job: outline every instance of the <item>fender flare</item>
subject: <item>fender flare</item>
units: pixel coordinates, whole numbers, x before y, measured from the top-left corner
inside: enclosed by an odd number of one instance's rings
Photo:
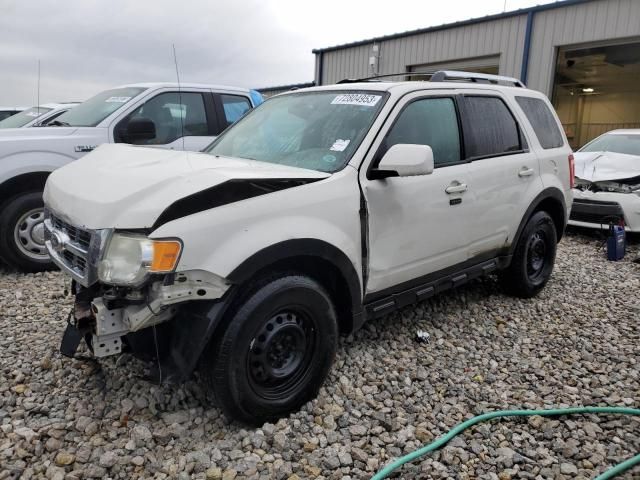
[[[557,187],[547,187],[536,196],[527,209],[524,214],[516,232],[514,239],[509,248],[509,255],[513,255],[516,247],[520,239],[523,230],[532,214],[537,211],[539,206],[545,201],[550,199],[559,203],[561,206],[562,223],[563,227],[567,225],[567,218],[565,198],[562,192]],[[559,241],[563,234],[563,230],[557,231]]]
[[[257,252],[237,266],[226,278],[235,284],[240,284],[248,280],[259,271],[279,261],[294,257],[315,257],[329,262],[340,271],[348,286],[351,300],[352,312],[355,316],[362,311],[362,289],[358,275],[354,266],[346,254],[336,247],[322,240],[310,238],[295,239],[287,240],[269,246]]]

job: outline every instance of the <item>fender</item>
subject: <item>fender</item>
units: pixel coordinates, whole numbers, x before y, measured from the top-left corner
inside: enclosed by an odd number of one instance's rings
[[[547,187],[536,196],[527,209],[519,225],[513,240],[509,248],[508,254],[513,255],[523,230],[527,222],[531,216],[543,202],[550,200],[558,203],[561,208],[556,212],[551,212],[554,216],[560,213],[562,229],[557,228],[558,224],[556,222],[556,226],[559,242],[562,236],[567,223],[566,206],[564,194],[558,188],[552,187]]]
[[[329,262],[340,271],[348,286],[351,303],[352,312],[354,316],[362,312],[362,288],[356,270],[346,254],[334,246],[321,240],[309,238],[287,240],[267,247],[255,253],[232,271],[226,278],[235,284],[240,284],[248,280],[257,272],[274,263],[294,257],[316,257]]]
[[[73,156],[55,152],[33,150],[13,153],[0,158],[0,185],[7,181],[24,174],[37,173],[49,173],[77,159]]]

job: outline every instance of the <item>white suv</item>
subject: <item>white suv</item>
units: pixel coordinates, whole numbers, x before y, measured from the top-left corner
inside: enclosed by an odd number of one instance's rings
[[[457,72],[439,72],[428,82],[361,82],[306,89],[275,96],[237,122],[202,153],[172,152],[107,144],[50,176],[45,189],[47,249],[59,267],[74,279],[75,308],[60,349],[72,356],[83,336],[98,358],[127,351],[157,359],[157,377],[163,380],[183,380],[198,366],[227,416],[251,423],[274,419],[301,406],[316,394],[332,364],[339,332],[351,332],[369,320],[491,272],[499,273],[508,292],[527,298],[537,294],[549,279],[571,205],[571,151],[548,99],[509,78]]]
[[[52,266],[44,244],[43,210],[42,193],[47,177],[53,170],[81,157],[103,143],[124,143],[176,150],[201,150],[229,125],[262,100],[259,93],[241,88],[199,84],[146,83],[122,86],[102,92],[49,122],[45,128],[0,129],[0,258],[14,268],[25,271],[41,271]]]

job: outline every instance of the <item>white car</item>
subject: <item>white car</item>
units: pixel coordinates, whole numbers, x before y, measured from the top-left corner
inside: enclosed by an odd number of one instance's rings
[[[575,153],[575,178],[574,201],[569,223],[576,226],[601,229],[606,228],[612,223],[617,225],[623,224],[627,232],[640,232],[640,129],[625,129],[611,131],[599,136]]]
[[[1,121],[14,115],[24,110],[29,107],[4,107],[0,106],[0,121]]]
[[[259,93],[243,88],[199,84],[146,83],[122,86],[102,92],[49,122],[47,127],[35,128],[0,129],[0,259],[16,269],[33,272],[47,269],[53,266],[46,251],[44,239],[42,192],[48,175],[54,170],[85,155],[103,143],[125,143],[174,150],[201,150],[229,125],[263,100]]]
[[[29,127],[38,126],[46,126],[58,117],[78,104],[79,103],[48,103],[26,109],[1,121],[0,122],[0,129]]]
[[[538,294],[552,274],[557,243],[563,235],[571,204],[572,154],[549,99],[510,78],[462,72],[439,72],[428,82],[363,82],[304,89],[275,96],[242,118],[201,154],[107,145],[50,175],[46,185],[46,246],[56,264],[73,279],[74,315],[66,330],[60,350],[71,357],[83,337],[98,358],[125,350],[158,358],[157,379],[182,380],[197,366],[227,416],[255,424],[287,414],[315,396],[331,368],[339,332],[351,332],[369,320],[492,272],[498,272],[507,292],[526,298]]]

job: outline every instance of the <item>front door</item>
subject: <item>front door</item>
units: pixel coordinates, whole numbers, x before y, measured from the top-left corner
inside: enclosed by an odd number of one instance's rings
[[[430,91],[428,96],[421,92],[406,96],[395,108],[370,154],[372,158],[361,167],[360,178],[367,209],[368,277],[365,293],[372,294],[407,285],[413,280],[465,261],[470,232],[466,229],[469,222],[473,195],[468,166],[463,158],[456,103],[453,97]],[[386,150],[396,144],[417,144],[428,145],[433,149],[435,167],[432,174],[407,177],[394,177],[378,180],[367,178],[367,165],[375,167]]]

